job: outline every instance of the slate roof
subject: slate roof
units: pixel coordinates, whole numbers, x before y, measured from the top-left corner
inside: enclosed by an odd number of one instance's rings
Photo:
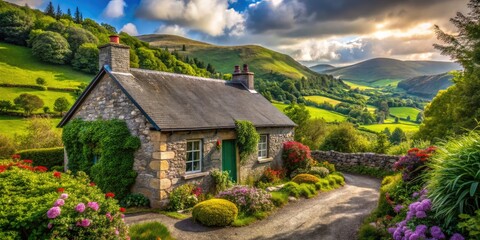
[[[243,85],[227,81],[203,78],[186,75],[139,69],[131,69],[130,73],[122,73],[114,72],[104,69],[119,85],[126,94],[142,112],[157,130],[166,131],[196,130],[207,129],[227,129],[235,127],[235,120],[249,120],[257,127],[292,127],[296,125],[286,116],[282,113],[260,94],[247,90]],[[77,107],[81,105],[81,101],[95,85],[93,81],[84,93],[60,123],[60,127],[66,124]],[[102,78],[100,72],[94,81]]]

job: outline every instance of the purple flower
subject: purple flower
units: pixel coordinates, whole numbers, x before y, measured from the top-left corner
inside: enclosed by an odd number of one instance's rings
[[[419,193],[418,192],[414,192],[412,195],[413,198],[417,198],[419,195]]]
[[[391,234],[392,234],[398,229],[394,227],[390,227],[392,228],[388,228],[388,232]]]
[[[61,194],[60,198],[63,199],[67,199],[68,198],[68,194],[66,193],[62,193],[64,194]]]
[[[403,208],[403,206],[399,204],[394,207],[394,211],[395,213],[399,213]]]
[[[77,222],[76,226],[77,224],[77,226],[86,227],[90,226],[91,223],[89,219],[82,219],[81,221]]]
[[[88,207],[95,211],[98,211],[99,207],[98,203],[96,202],[89,202],[87,205]]]
[[[456,233],[455,234],[454,233],[450,239],[451,240],[462,240],[466,239],[461,235],[462,234]]]
[[[440,239],[445,239],[445,236],[440,227],[436,226],[432,226],[430,229],[430,234],[431,234],[433,238]]]
[[[53,219],[57,217],[61,214],[61,210],[60,207],[56,206],[51,208],[47,211],[47,217],[51,219]]]
[[[416,217],[420,219],[427,217],[426,213],[423,211],[417,211],[415,214]]]
[[[416,233],[412,233],[408,239],[409,240],[416,240],[420,239],[420,235]]]
[[[85,211],[85,207],[86,208],[84,203],[79,203],[75,208],[76,211],[80,213],[83,213]]]
[[[57,199],[54,204],[53,206],[56,207],[63,206],[65,203],[63,199]]]
[[[429,228],[425,225],[418,225],[415,230],[415,234],[416,233],[419,235],[425,235],[428,229]]]
[[[50,229],[54,226],[53,225],[52,223],[48,223],[47,228]]]

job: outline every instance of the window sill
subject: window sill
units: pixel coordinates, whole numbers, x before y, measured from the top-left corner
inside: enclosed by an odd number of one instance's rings
[[[183,177],[183,179],[187,180],[190,179],[198,178],[206,176],[210,174],[210,172],[199,172],[197,173],[193,173],[185,174]]]
[[[274,161],[273,160],[273,158],[271,157],[267,158],[262,158],[257,160],[258,163],[266,163]]]

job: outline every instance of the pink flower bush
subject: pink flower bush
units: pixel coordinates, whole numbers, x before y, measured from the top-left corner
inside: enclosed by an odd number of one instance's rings
[[[107,212],[106,214],[106,218],[109,219],[110,223],[113,219],[113,218],[110,212]]]
[[[76,226],[77,225],[78,226],[85,227],[89,227],[91,223],[92,222],[88,219],[82,219],[81,221],[77,222]]]
[[[268,211],[273,209],[273,204],[271,200],[271,195],[262,189],[258,189],[253,187],[245,186],[235,186],[231,188],[219,193],[216,197],[225,199],[230,201],[234,203],[238,207],[239,211],[250,213],[254,213],[258,211]]]
[[[64,205],[65,203],[64,199],[57,199],[54,204],[55,207],[59,207]]]
[[[87,205],[88,207],[95,211],[98,211],[99,207],[98,203],[96,202],[89,202]]]
[[[76,211],[80,213],[83,213],[85,211],[86,207],[84,203],[79,203],[75,208]]]
[[[60,198],[63,199],[68,199],[68,194],[64,193],[62,194],[61,194]]]
[[[57,206],[50,208],[47,212],[47,216],[49,219],[53,219],[57,217],[61,214],[61,208]]]

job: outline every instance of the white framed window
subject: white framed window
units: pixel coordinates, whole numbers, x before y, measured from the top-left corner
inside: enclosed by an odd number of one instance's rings
[[[192,173],[201,172],[202,156],[202,141],[200,140],[188,140],[187,143],[186,158],[187,156],[186,163],[186,173]]]
[[[258,159],[268,158],[268,135],[260,135],[260,139],[258,145]]]

